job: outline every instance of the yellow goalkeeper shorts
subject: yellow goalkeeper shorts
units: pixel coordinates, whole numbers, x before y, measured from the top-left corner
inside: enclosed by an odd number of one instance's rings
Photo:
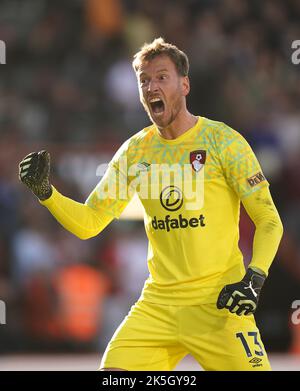
[[[226,309],[218,310],[215,304],[205,304],[189,306],[176,306],[156,304],[144,301],[138,301],[131,309],[114,334],[106,349],[101,362],[100,368],[116,368],[128,370],[144,371],[159,370],[168,371],[174,369],[182,358],[191,353],[204,370],[272,370],[253,316],[239,316],[232,314]]]

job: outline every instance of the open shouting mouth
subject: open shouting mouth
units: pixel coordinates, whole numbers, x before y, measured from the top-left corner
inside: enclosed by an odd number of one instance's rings
[[[158,97],[154,98],[151,98],[149,101],[152,113],[155,115],[153,116],[160,116],[164,113],[165,109],[165,105],[163,101]]]

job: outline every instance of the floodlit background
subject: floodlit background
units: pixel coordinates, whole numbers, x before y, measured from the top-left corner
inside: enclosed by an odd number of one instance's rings
[[[192,88],[188,103],[192,113],[225,122],[243,134],[254,149],[271,184],[271,191],[285,226],[284,237],[264,288],[256,318],[274,369],[300,369],[300,317],[291,306],[300,296],[300,66],[292,63],[292,42],[300,38],[300,2],[296,0],[200,0],[59,0],[0,0],[0,40],[6,43],[6,65],[0,65],[0,299],[5,303],[6,314],[0,316],[0,369],[51,369],[96,370],[103,351],[112,334],[139,295],[147,275],[146,261],[147,245],[142,220],[126,219],[114,222],[98,237],[87,241],[81,241],[62,229],[52,217],[17,179],[18,163],[28,152],[47,148],[52,158],[52,183],[64,194],[83,203],[99,179],[96,175],[97,165],[108,162],[122,142],[149,123],[139,102],[135,76],[131,67],[131,57],[144,42],[162,36],[188,53],[191,65],[190,75]],[[240,244],[247,264],[251,257],[253,225],[242,211]],[[194,370],[199,367],[188,357],[178,368]]]

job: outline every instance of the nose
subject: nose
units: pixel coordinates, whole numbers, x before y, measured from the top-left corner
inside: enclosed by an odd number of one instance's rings
[[[158,90],[158,85],[156,81],[154,80],[149,80],[147,88],[148,93],[149,92],[154,92]]]

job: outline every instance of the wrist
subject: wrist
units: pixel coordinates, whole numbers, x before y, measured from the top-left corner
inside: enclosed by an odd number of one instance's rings
[[[265,278],[267,277],[266,273],[261,269],[255,266],[253,266],[249,265],[248,267],[248,271],[250,269],[255,272],[261,275]]]
[[[51,184],[48,182],[46,182],[32,188],[31,190],[40,201],[45,201],[51,197],[53,191],[52,188]]]
[[[260,290],[265,282],[266,276],[264,273],[262,275],[262,271],[258,272],[250,267],[247,270],[245,275],[243,279],[244,282],[253,286],[253,288],[257,288]]]
[[[52,187],[50,184],[49,189],[47,189],[44,193],[39,195],[38,197],[40,201],[45,201],[50,198],[53,192]]]

